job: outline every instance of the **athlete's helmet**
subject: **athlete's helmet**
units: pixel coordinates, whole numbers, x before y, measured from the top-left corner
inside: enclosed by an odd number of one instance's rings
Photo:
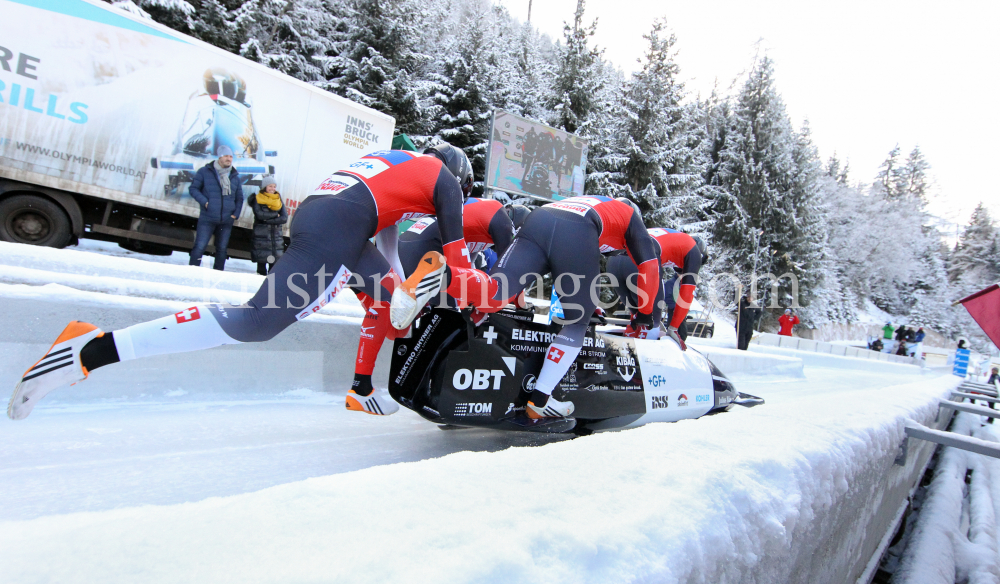
[[[519,230],[530,212],[529,208],[523,205],[511,205],[506,208],[506,211],[514,226],[515,230]]]
[[[702,265],[707,264],[710,256],[707,247],[707,245],[704,241],[700,236],[692,236],[702,256]]]
[[[620,197],[615,199],[615,200],[626,204],[632,207],[637,215],[641,218],[642,214],[637,204],[633,201],[625,197]]]
[[[445,142],[441,142],[432,146],[428,147],[423,150],[423,154],[432,154],[441,160],[452,174],[456,177],[462,190],[464,198],[467,198],[471,192],[473,183],[473,172],[467,156],[463,150]]]

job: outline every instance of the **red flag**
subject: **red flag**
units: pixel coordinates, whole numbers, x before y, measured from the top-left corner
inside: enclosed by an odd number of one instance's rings
[[[993,342],[996,346],[1000,347],[1000,284],[995,284],[958,301],[966,308],[972,317]]]

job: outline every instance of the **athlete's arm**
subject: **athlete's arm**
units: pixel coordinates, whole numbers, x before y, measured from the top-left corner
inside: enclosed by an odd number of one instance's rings
[[[638,285],[639,289],[638,300],[639,304],[638,311],[646,315],[652,314],[658,286],[660,286],[660,264],[654,246],[655,242],[646,229],[641,218],[637,213],[633,212],[624,238],[627,251],[639,269]]]
[[[682,324],[689,311],[693,299],[696,287],[696,277],[700,269],[702,256],[700,250],[696,244],[690,249],[686,255],[680,276],[680,289],[676,305],[671,319],[670,326],[677,328]]]
[[[513,240],[514,232],[514,226],[505,209],[501,207],[496,211],[491,219],[488,227],[488,231],[493,242],[493,248],[497,257],[502,256]]]
[[[463,234],[463,197],[461,188],[455,178],[443,164],[442,165],[435,185],[433,199],[438,223],[443,245],[443,251],[449,265],[464,268],[471,268],[469,253]]]

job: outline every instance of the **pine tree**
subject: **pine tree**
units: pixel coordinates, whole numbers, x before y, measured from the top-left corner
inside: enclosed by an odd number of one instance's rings
[[[600,90],[600,72],[601,50],[589,47],[589,39],[595,34],[597,24],[596,20],[587,27],[583,23],[585,0],[577,0],[577,7],[575,12],[573,25],[565,24],[564,29],[565,45],[560,49],[559,63],[549,105],[553,112],[552,124],[571,133],[587,134],[586,126],[593,104],[593,96]]]
[[[961,236],[955,250],[950,259],[949,274],[950,281],[955,282],[962,278],[967,282],[985,286],[1000,281],[1000,232],[984,204],[979,202]]]
[[[334,79],[323,86],[348,98],[395,117],[397,131],[419,133],[426,128],[426,113],[420,102],[415,81],[410,72],[419,66],[422,56],[415,53],[410,48],[421,34],[421,22],[426,15],[419,3],[414,0],[354,0],[342,52],[337,57],[335,63],[340,72]]]
[[[737,99],[725,145],[720,154],[720,161],[716,181],[726,190],[714,200],[712,210],[714,216],[713,239],[732,251],[733,268],[749,280],[751,274],[760,277],[769,267],[779,275],[795,261],[790,252],[791,230],[795,220],[791,191],[795,168],[793,153],[794,136],[783,103],[774,86],[772,61],[766,56],[755,64]],[[780,301],[788,305],[793,299],[784,296]]]
[[[924,158],[918,146],[914,148],[908,157],[903,169],[901,187],[902,192],[918,201],[921,205],[926,204],[929,188],[929,180],[928,173],[930,166]]]

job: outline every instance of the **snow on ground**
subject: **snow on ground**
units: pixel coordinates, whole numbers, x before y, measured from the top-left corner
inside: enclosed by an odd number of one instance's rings
[[[182,308],[193,303],[221,302],[238,305],[251,298],[266,280],[255,272],[255,264],[245,261],[253,269],[246,271],[227,271],[219,271],[177,262],[154,262],[147,259],[177,259],[178,252],[171,256],[148,256],[127,251],[107,243],[84,240],[86,252],[70,248],[62,250],[4,242],[0,243],[0,292],[20,297],[69,295],[77,299],[99,304],[136,303],[126,298],[157,300],[180,303]],[[345,289],[336,299],[322,308],[318,314],[339,317],[364,318],[364,311],[353,292]]]
[[[739,389],[767,398],[766,405],[673,424],[658,424],[575,439],[464,430],[442,432],[408,412],[382,419],[344,411],[339,399],[300,392],[277,399],[237,402],[41,407],[24,423],[0,423],[0,484],[6,503],[0,510],[0,554],[5,582],[190,582],[194,581],[481,582],[739,582],[750,569],[764,582],[790,581],[791,557],[814,544],[816,522],[860,476],[870,476],[869,461],[895,455],[906,417],[924,417],[957,382],[957,378],[808,368],[806,381],[737,380]]]
[[[1000,460],[954,448],[947,447],[943,450],[913,532],[893,581],[905,584],[951,584],[955,582],[974,584],[1000,582],[1000,542],[997,519],[1000,515]],[[1000,433],[994,426],[982,423],[983,417],[960,412],[953,423],[952,432],[992,442],[1000,442]]]

